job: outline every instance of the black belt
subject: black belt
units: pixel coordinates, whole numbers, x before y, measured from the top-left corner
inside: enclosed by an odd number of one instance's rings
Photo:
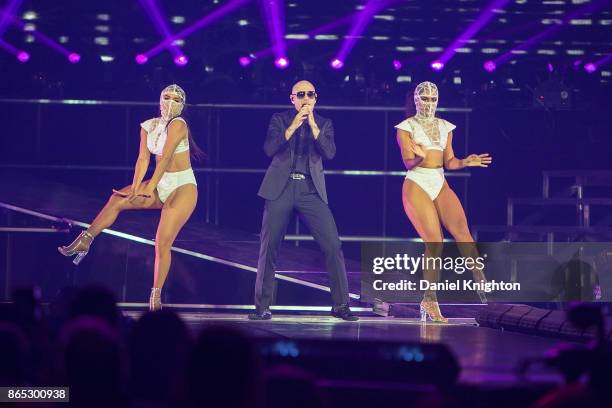
[[[302,173],[295,172],[291,172],[289,176],[290,179],[295,180],[304,180],[309,177],[311,176],[307,175],[306,175]]]

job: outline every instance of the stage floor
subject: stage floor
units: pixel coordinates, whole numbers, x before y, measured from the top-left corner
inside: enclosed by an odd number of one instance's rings
[[[542,383],[560,383],[563,379],[554,371],[539,367],[529,371],[529,375],[522,377],[517,374],[517,368],[526,359],[544,356],[546,352],[558,344],[560,340],[492,329],[478,326],[475,320],[470,318],[450,318],[448,324],[428,323],[423,325],[418,319],[389,317],[363,316],[359,322],[346,322],[323,315],[291,315],[276,313],[271,321],[248,321],[246,314],[181,312],[180,315],[194,333],[207,325],[216,324],[224,324],[236,327],[254,337],[274,337],[290,339],[327,339],[422,342],[431,343],[442,343],[448,346],[458,360],[462,368],[460,382],[464,384],[511,385],[526,381]],[[143,313],[139,311],[124,311],[125,315],[136,318]]]

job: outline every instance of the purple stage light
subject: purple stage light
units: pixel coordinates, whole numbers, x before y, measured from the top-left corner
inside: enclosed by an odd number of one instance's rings
[[[239,58],[239,62],[242,67],[246,67],[247,66],[252,62],[251,58],[244,56],[243,56]]]
[[[393,65],[394,69],[398,71],[401,70],[402,66],[402,65],[401,61],[397,60],[393,60]]]
[[[23,0],[9,0],[5,2],[3,10],[0,13],[0,37],[2,37],[11,22],[15,17],[14,17],[17,13],[18,10],[23,2]]]
[[[171,38],[172,34],[167,23],[166,19],[162,16],[162,12],[157,0],[139,0],[142,7],[151,20],[158,33],[165,39]],[[175,59],[181,55],[179,47],[171,43],[168,48],[170,52]]]
[[[209,25],[225,16],[238,8],[251,1],[252,0],[229,0],[209,14],[201,18],[188,27],[170,37],[165,39],[159,44],[144,53],[142,53],[148,57],[156,55],[164,49],[170,46],[178,39],[184,39],[195,32]]]
[[[556,24],[532,36],[517,46],[506,52],[496,59],[497,66],[516,57],[515,51],[524,50],[528,49],[540,43],[545,39],[556,33],[568,25],[571,20],[579,18],[586,14],[593,13],[603,7],[610,4],[610,0],[602,0],[598,1],[594,1],[579,8],[570,13],[566,13],[560,24]]]
[[[265,16],[265,21],[273,51],[275,58],[276,58],[275,63],[277,67],[283,69],[287,67],[288,63],[286,57],[286,48],[284,40],[284,26],[285,26],[283,10],[284,10],[284,0],[260,0]]]
[[[591,63],[594,67],[596,71],[597,70],[611,63],[612,63],[612,54],[609,54],[604,56],[598,60]]]
[[[27,52],[23,51],[20,51],[16,56],[19,61],[23,63],[27,62],[29,60],[30,56]]]
[[[485,71],[489,72],[493,72],[496,68],[496,63],[490,59],[483,64]]]
[[[69,63],[70,62],[74,64],[79,62],[81,58],[82,57],[78,54],[76,53],[70,53],[68,56]]]
[[[330,66],[334,69],[341,69],[344,65],[343,61],[337,58],[335,58],[330,62]]]
[[[347,15],[322,26],[316,28],[306,33],[307,38],[311,38],[317,35],[330,32],[330,31],[349,23],[355,19],[359,12]],[[255,58],[260,59],[272,55],[275,50],[274,46],[255,52],[252,54]],[[302,42],[306,41],[306,39],[291,39],[286,41],[285,42],[285,48],[295,45]]]
[[[554,71],[554,65],[552,63],[548,63],[547,66],[548,71],[551,73]]]
[[[148,60],[147,56],[146,56],[143,54],[138,54],[137,56],[136,54],[135,61],[139,64],[145,64]]]
[[[492,0],[484,9],[468,28],[460,34],[460,36],[455,39],[451,45],[446,48],[438,60],[444,64],[445,64],[454,56],[457,48],[460,48],[476,35],[488,22],[492,20],[495,15],[497,10],[502,9],[511,0]]]
[[[336,55],[335,60],[345,61],[348,56],[357,43],[358,40],[361,36],[376,13],[388,7],[397,0],[368,0],[368,1],[363,8],[355,18],[353,24],[350,29],[343,42],[340,49]],[[332,61],[332,67],[334,67]]]
[[[582,64],[582,60],[578,59],[573,62],[573,67],[576,71]]]
[[[179,55],[174,58],[174,63],[178,66],[185,66],[188,62],[188,58],[184,54],[180,54],[182,55]]]
[[[437,60],[435,61],[433,61],[430,66],[435,71],[440,71],[444,68],[444,64],[441,61]]]
[[[27,32],[32,35],[45,45],[68,58],[70,62],[74,63],[81,59],[79,55],[68,50],[58,43],[37,30],[26,30],[27,26],[23,21],[14,16],[8,11],[0,9],[0,18],[3,19],[4,23],[0,23],[0,32],[2,32],[2,24],[9,23],[21,30]],[[71,55],[76,55],[77,61],[72,61],[75,57]]]
[[[22,62],[26,62],[29,58],[29,54],[27,52],[18,50],[18,49],[9,43],[0,38],[0,48],[4,49],[5,50],[9,53],[15,56],[18,60]]]
[[[585,71],[590,74],[594,73],[597,69],[597,68],[596,64],[592,63],[588,63],[584,65],[584,67]]]
[[[285,57],[280,57],[275,60],[275,64],[277,68],[282,69],[284,69],[288,67],[289,63],[288,59]]]

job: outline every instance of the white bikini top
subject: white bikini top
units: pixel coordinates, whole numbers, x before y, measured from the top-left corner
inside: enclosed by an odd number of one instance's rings
[[[167,138],[167,125],[170,125],[165,121],[158,117],[145,121],[140,124],[143,129],[147,132],[147,146],[150,152],[155,155],[161,155]],[[174,152],[175,154],[184,152],[189,150],[189,141],[187,135],[185,135],[176,148]],[[186,123],[184,119],[180,117],[178,117],[171,120],[170,123],[176,120],[180,120]]]
[[[416,143],[422,145],[427,150],[438,150],[442,151],[446,148],[448,136],[448,133],[455,129],[455,125],[441,118],[435,118],[432,124],[433,130],[429,136],[423,126],[413,117],[411,117],[396,125],[395,128],[410,132]],[[437,124],[437,129],[435,127]]]

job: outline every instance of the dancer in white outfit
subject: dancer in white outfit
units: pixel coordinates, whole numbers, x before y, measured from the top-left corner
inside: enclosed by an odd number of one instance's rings
[[[92,241],[102,230],[111,226],[121,211],[140,209],[161,209],[161,215],[155,239],[155,255],[154,278],[149,303],[150,310],[161,309],[161,291],[169,270],[171,259],[171,247],[180,230],[188,219],[196,206],[198,193],[190,159],[190,153],[196,157],[202,153],[191,137],[186,121],[180,116],[186,102],[186,95],[182,88],[177,85],[170,85],[163,90],[160,96],[160,116],[141,123],[139,156],[136,162],[132,184],[119,190],[114,190],[108,201],[87,230],[83,232],[69,245],[57,249],[65,256],[75,256],[73,263],[78,264],[88,252]],[[143,181],[149,165],[151,154],[155,155],[156,161],[155,171],[149,180]]]
[[[396,125],[398,142],[407,172],[403,187],[402,195],[405,212],[419,235],[426,245],[426,256],[437,257],[441,254],[443,238],[441,224],[445,227],[458,243],[473,243],[474,241],[469,230],[464,210],[456,195],[445,180],[443,166],[448,170],[455,170],[467,167],[486,167],[493,161],[489,154],[473,154],[464,159],[456,159],[452,147],[454,124],[435,116],[438,99],[438,89],[434,83],[424,82],[417,86],[414,93],[414,100],[417,111],[415,115]],[[421,303],[421,319],[425,320],[427,314],[433,321],[440,322],[448,321],[440,313],[435,290],[427,290]],[[424,270],[424,278],[431,283],[439,280],[439,270]],[[476,245],[460,245],[459,249],[466,253],[461,255],[476,257]],[[481,270],[473,269],[475,280],[480,281],[485,279]],[[484,293],[479,293],[483,301]]]

